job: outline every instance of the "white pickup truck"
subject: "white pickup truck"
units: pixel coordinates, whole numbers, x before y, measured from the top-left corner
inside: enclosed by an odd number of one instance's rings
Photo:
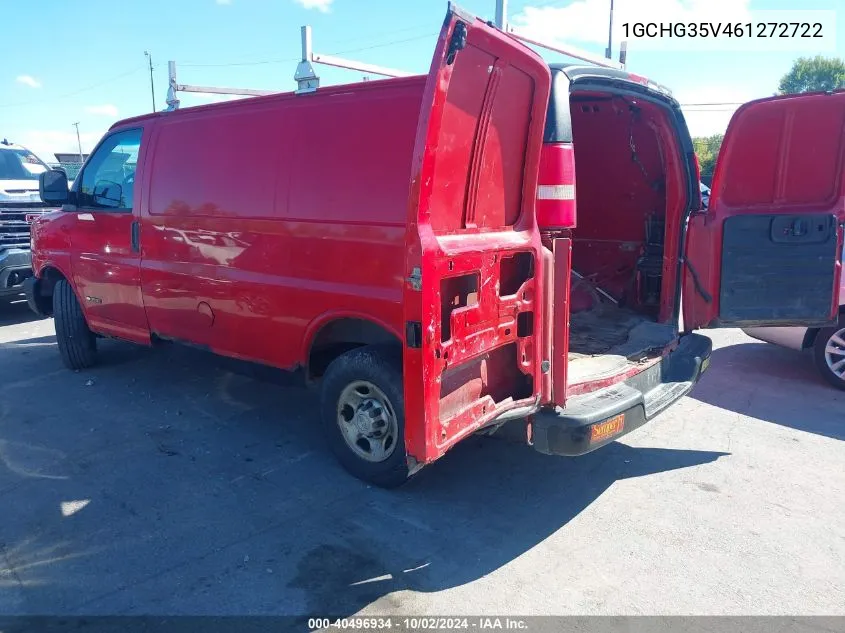
[[[50,168],[28,149],[4,139],[0,143],[0,299],[18,296],[23,292],[23,281],[32,274],[30,248],[30,224],[38,216],[51,209],[40,200],[38,176]]]

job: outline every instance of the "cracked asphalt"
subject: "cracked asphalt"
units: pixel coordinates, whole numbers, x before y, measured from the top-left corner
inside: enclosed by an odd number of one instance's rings
[[[826,386],[816,374],[810,357],[753,341],[736,330],[715,331],[712,366],[692,395],[622,441],[577,460],[548,457],[504,439],[473,437],[398,491],[372,489],[345,474],[324,448],[316,427],[317,396],[271,372],[250,376],[202,353],[174,346],[146,350],[111,340],[103,343],[101,365],[77,374],[61,367],[51,320],[36,320],[22,304],[0,307],[0,615],[497,614],[736,614],[845,615],[845,395]]]

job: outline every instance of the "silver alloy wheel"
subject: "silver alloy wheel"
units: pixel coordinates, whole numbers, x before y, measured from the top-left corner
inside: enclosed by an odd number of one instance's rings
[[[845,381],[845,327],[833,333],[826,343],[825,350],[825,359],[828,367],[834,375]]]
[[[373,383],[361,380],[352,382],[341,392],[337,405],[337,423],[344,439],[353,452],[364,460],[375,463],[382,462],[389,458],[395,450],[398,439],[398,424],[395,412],[387,396]]]

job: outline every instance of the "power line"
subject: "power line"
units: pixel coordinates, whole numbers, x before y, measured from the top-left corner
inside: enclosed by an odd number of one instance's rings
[[[530,1],[526,0],[526,2],[523,2],[521,6],[517,11],[523,11],[527,8],[552,8],[556,5],[562,4],[565,0],[546,0]]]
[[[111,78],[68,93],[48,97],[51,99],[60,99],[70,97],[92,89],[100,87],[118,80],[135,73],[144,68],[144,66],[139,66],[129,71],[122,73]],[[0,104],[2,108],[23,106],[42,103],[42,100],[33,100],[35,101],[22,102],[7,104]]]
[[[393,35],[415,31],[428,30],[428,27],[416,25],[402,29],[397,29],[389,31],[375,34],[363,35],[355,37],[329,40],[322,43],[327,45],[340,44],[348,44],[352,42],[356,42],[373,38],[380,38],[389,35]]]
[[[439,33],[428,33],[419,36],[372,45],[330,53],[332,55],[338,55],[364,51],[379,48],[415,41],[427,38],[435,37]]]
[[[711,103],[695,103],[679,104],[683,107],[696,107],[700,106],[704,107],[717,106],[739,106],[744,104],[744,102],[713,102]]]
[[[294,58],[280,58],[260,60],[235,62],[205,63],[199,62],[195,63],[187,62],[180,62],[179,67],[228,67],[262,65],[284,63],[294,63],[300,61],[300,57]],[[407,38],[369,45],[347,50],[332,52],[331,55],[335,55],[362,51],[394,45],[436,36],[437,33],[429,33]],[[421,30],[419,26],[391,31],[392,34]],[[370,38],[372,36],[365,36],[341,40],[344,44]],[[333,40],[336,44],[339,40]],[[329,39],[329,44],[333,41]]]
[[[275,59],[255,61],[219,63],[178,63],[179,67],[223,67],[246,66],[260,65],[282,63],[294,63],[301,60],[298,58],[288,58],[286,59]]]
[[[297,58],[274,59],[238,62],[216,63],[179,63],[179,67],[227,67],[248,66],[272,64],[285,63],[297,63],[301,58]],[[331,55],[338,55],[364,51],[368,50],[396,45],[428,38],[435,37],[438,33],[427,33],[422,35],[380,43],[329,53]]]

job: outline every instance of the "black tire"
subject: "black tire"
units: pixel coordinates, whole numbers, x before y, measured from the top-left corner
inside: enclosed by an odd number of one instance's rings
[[[67,281],[62,279],[56,283],[53,292],[53,309],[57,342],[63,363],[70,369],[79,370],[91,367],[96,363],[96,337],[89,329],[80,304],[71,286]]]
[[[839,322],[838,326],[823,329],[819,331],[816,337],[814,347],[814,356],[817,367],[823,378],[833,386],[841,390],[845,390],[845,378],[838,376],[828,364],[826,356],[826,349],[832,338],[837,332],[840,339],[845,340],[845,336],[842,331],[845,330],[845,315],[839,317]],[[845,350],[843,350],[843,360],[845,360]]]
[[[394,488],[404,483],[409,477],[404,438],[404,404],[401,362],[401,349],[375,345],[352,349],[337,358],[329,365],[323,377],[321,397],[321,421],[323,432],[329,447],[343,467],[355,477],[383,488]],[[367,381],[379,389],[389,400],[388,404],[393,410],[398,428],[398,436],[388,457],[380,462],[368,461],[356,453],[347,442],[340,427],[338,406],[341,396],[346,388],[358,381]]]

